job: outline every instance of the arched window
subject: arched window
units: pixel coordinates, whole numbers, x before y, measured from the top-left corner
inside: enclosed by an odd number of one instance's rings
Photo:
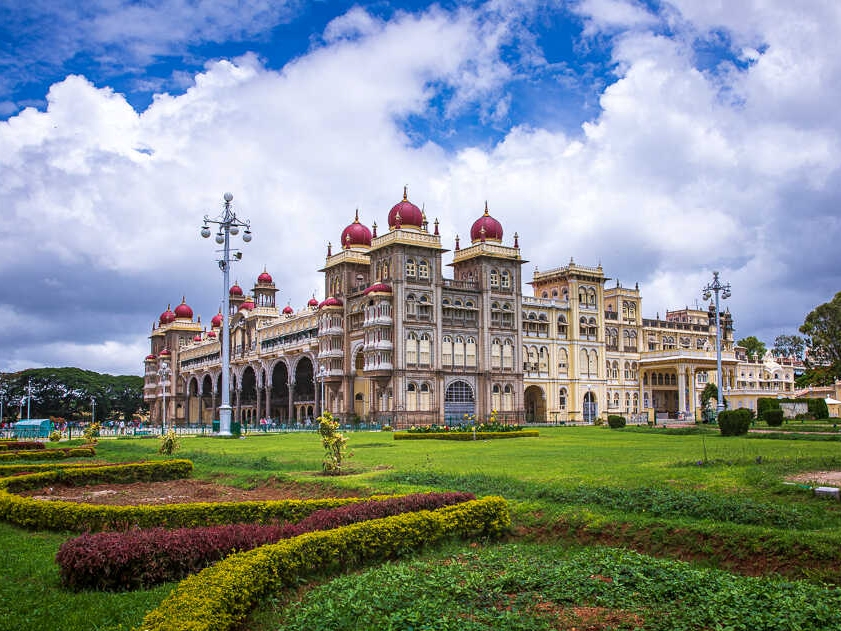
[[[416,275],[416,265],[414,259],[406,259],[406,278],[414,278]]]
[[[490,278],[490,284],[491,288],[499,288],[499,273],[496,269],[492,269],[489,274]]]
[[[558,348],[558,369],[559,373],[564,374],[568,374],[568,351],[564,348]]]
[[[590,371],[589,354],[586,349],[580,349],[580,371],[583,376],[589,377],[593,376]]]
[[[492,339],[491,350],[491,369],[501,369],[502,346],[501,342],[498,338]]]
[[[415,383],[410,383],[407,385],[406,402],[406,407],[407,411],[416,411],[418,408],[417,387]]]
[[[464,367],[464,359],[465,347],[464,338],[459,336],[455,338],[453,348],[453,363],[455,367]]]
[[[418,277],[421,279],[429,279],[429,264],[427,260],[421,259],[418,263]]]
[[[566,339],[568,335],[568,324],[566,316],[560,315],[557,320],[558,332],[558,338]]]
[[[491,392],[491,406],[493,410],[502,410],[502,390],[500,384],[493,384]]]
[[[509,289],[511,286],[511,276],[509,271],[503,270],[501,273],[501,289]]]
[[[418,361],[418,339],[417,334],[413,332],[408,332],[406,340],[406,363],[410,365],[416,365]]]
[[[419,353],[418,364],[424,366],[429,366],[431,363],[431,335],[428,333],[422,333],[419,342]]]
[[[431,390],[429,384],[423,383],[420,388],[419,403],[419,409],[423,411],[431,411]]]
[[[406,298],[406,314],[413,317],[416,316],[417,311],[416,304],[416,300],[414,294],[409,294]]]
[[[502,411],[514,411],[514,392],[513,388],[510,384],[504,386],[503,391]]]
[[[511,340],[506,340],[503,344],[502,365],[503,369],[507,369],[511,370],[514,366],[514,355],[513,351],[514,347]]]
[[[442,340],[442,365],[450,368],[453,364],[453,339],[449,336],[444,336]]]
[[[559,389],[559,410],[566,410],[567,406],[568,393],[567,388],[563,387]]]
[[[467,367],[476,367],[477,363],[477,346],[476,341],[474,337],[468,337],[466,341],[465,352],[466,350],[466,363],[465,361]]]
[[[548,373],[549,369],[548,368],[549,361],[548,348],[542,345],[539,350],[538,359],[538,368],[539,372],[544,373]]]

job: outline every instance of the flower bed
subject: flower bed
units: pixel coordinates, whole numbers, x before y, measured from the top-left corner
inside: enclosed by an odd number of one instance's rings
[[[205,568],[237,551],[241,552],[313,531],[331,529],[357,522],[421,510],[431,510],[475,499],[470,493],[427,493],[402,496],[379,501],[367,501],[336,508],[316,511],[296,524],[274,525],[242,524],[169,530],[160,528],[115,532],[87,533],[67,541],[61,546],[56,557],[62,584],[72,589],[126,590],[148,588],[163,582],[182,579]]]
[[[439,440],[449,440],[464,441],[497,439],[531,437],[535,437],[539,436],[538,430],[512,430],[501,432],[471,432],[461,431],[439,432],[420,433],[408,431],[394,432],[394,440],[422,440],[426,439]]]

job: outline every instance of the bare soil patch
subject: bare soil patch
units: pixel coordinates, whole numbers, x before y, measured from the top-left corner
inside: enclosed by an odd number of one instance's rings
[[[272,480],[261,486],[248,490],[217,484],[212,482],[189,479],[155,482],[138,482],[127,484],[104,484],[85,486],[73,486],[57,485],[18,493],[21,495],[44,500],[56,500],[105,505],[146,505],[203,502],[259,501],[264,500],[309,499],[332,497],[351,497],[360,496],[358,492],[334,488],[324,485]]]
[[[787,480],[793,482],[818,486],[822,486],[841,487],[841,471],[813,471],[811,472],[805,472],[788,477]]]

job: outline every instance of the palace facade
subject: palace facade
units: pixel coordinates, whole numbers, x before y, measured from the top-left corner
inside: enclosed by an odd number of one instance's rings
[[[279,423],[302,423],[327,409],[347,422],[360,420],[400,426],[484,420],[495,410],[500,420],[539,422],[588,422],[613,413],[640,418],[691,418],[699,412],[701,390],[716,377],[715,307],[678,309],[652,319],[643,317],[640,287],[626,288],[606,277],[601,266],[581,266],[574,262],[548,271],[535,271],[529,283],[532,295],[523,295],[522,258],[517,232],[506,244],[502,226],[486,207],[470,228],[470,244],[462,248],[458,236],[446,263],[437,218],[430,229],[425,213],[405,195],[387,214],[387,229],[378,235],[376,222],[369,229],[356,218],[343,230],[335,253],[329,243],[323,268],[325,300],[310,299],[302,308],[278,307],[273,277],[264,269],[248,293],[236,283],[230,288],[231,396],[235,422],[253,424],[265,416]],[[144,395],[154,421],[160,422],[165,411],[169,423],[211,424],[221,402],[221,312],[214,316],[207,331],[183,299],[173,311],[168,307],[152,327],[150,354],[146,357]],[[726,396],[754,408],[756,397],[793,392],[793,370],[777,365],[746,368],[749,363],[734,344],[732,316],[722,311],[722,373]],[[763,378],[745,379],[755,372]],[[165,361],[171,373],[160,370]]]

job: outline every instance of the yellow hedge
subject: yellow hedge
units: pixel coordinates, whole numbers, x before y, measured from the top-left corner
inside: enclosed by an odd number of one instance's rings
[[[453,537],[493,537],[501,535],[510,528],[510,517],[505,499],[499,497],[490,497],[432,511],[423,511],[363,522],[331,530],[309,533],[250,551],[234,555],[182,581],[164,601],[144,618],[139,631],[226,631],[238,625],[261,599],[283,587],[296,585],[299,579],[324,570],[344,570],[370,560],[391,559]]]

